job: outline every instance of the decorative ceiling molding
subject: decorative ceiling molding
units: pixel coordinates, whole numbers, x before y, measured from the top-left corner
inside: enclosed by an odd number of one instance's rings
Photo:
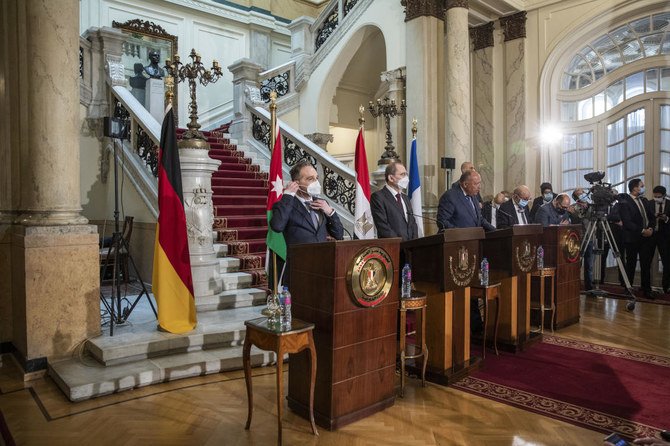
[[[445,9],[444,4],[444,0],[401,0],[401,5],[405,7],[405,23],[416,18],[426,16],[431,16],[444,21],[444,15]]]
[[[504,42],[526,37],[526,11],[521,11],[521,12],[508,16],[499,18],[504,37]]]
[[[473,43],[473,51],[475,51],[489,47],[494,46],[494,40],[493,36],[494,26],[494,22],[488,22],[488,23],[470,29],[470,37]]]

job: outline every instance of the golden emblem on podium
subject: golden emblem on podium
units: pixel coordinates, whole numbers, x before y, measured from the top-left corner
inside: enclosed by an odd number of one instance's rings
[[[458,286],[468,286],[475,272],[477,264],[477,255],[472,255],[472,264],[470,264],[469,254],[468,250],[465,246],[461,246],[458,252],[457,265],[455,269],[453,263],[453,257],[449,255],[449,268],[453,282]]]
[[[517,264],[520,270],[524,272],[529,272],[533,267],[536,257],[536,247],[531,247],[529,240],[522,240],[521,245],[516,247],[516,258]]]
[[[568,230],[570,231],[566,232],[561,241],[561,245],[566,259],[568,263],[574,263],[579,260],[580,250],[580,245],[581,243],[580,238],[577,232],[573,230]]]
[[[393,262],[389,255],[384,249],[377,247],[367,247],[357,253],[347,272],[347,283],[354,302],[361,306],[370,307],[380,304],[388,295],[393,282]]]

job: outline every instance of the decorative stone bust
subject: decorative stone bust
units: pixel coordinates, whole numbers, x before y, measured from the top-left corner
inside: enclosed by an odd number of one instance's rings
[[[151,62],[150,64],[144,67],[144,70],[149,77],[155,79],[162,79],[165,75],[164,69],[158,65],[160,57],[158,52],[154,50],[149,52],[148,58]]]

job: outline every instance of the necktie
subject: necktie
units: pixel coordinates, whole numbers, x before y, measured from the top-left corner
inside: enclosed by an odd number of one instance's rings
[[[528,224],[527,219],[525,214],[525,210],[522,208],[517,211],[519,212],[520,216],[519,220],[521,224]]]
[[[305,202],[308,212],[310,215],[313,225],[316,229],[318,229],[319,223],[318,217],[316,213],[311,207],[309,204],[309,202]]]
[[[405,213],[402,201],[401,194],[397,192],[396,197],[397,204],[406,221],[407,221],[407,215],[405,215]]]
[[[647,228],[649,224],[646,212],[643,205],[640,197],[637,197],[635,200],[641,214],[643,221],[643,229]]]
[[[659,209],[658,207],[657,215],[663,214],[663,203],[659,203]],[[660,222],[657,218],[656,223],[656,231],[660,230],[659,229],[659,224]]]
[[[475,209],[473,201],[471,196],[467,195],[466,196],[467,200],[468,200],[475,215],[476,215],[476,209]]]

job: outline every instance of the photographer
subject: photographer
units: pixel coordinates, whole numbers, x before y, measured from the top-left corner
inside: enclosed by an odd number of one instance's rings
[[[645,191],[644,183],[639,177],[628,182],[629,195],[620,195],[619,214],[623,224],[624,242],[626,253],[626,272],[630,283],[633,283],[637,261],[639,255],[641,282],[641,289],[645,297],[652,299],[656,297],[651,288],[651,264],[654,251],[654,243],[653,236],[656,219],[650,208],[648,200],[643,196]]]
[[[592,209],[589,203],[588,195],[581,186],[573,191],[572,197],[575,202],[568,210],[570,214],[570,219],[573,224],[582,224],[583,234],[587,234],[590,223],[590,219],[592,214]],[[592,290],[593,268],[593,242],[590,240],[583,254],[583,263],[584,291],[588,291]]]

